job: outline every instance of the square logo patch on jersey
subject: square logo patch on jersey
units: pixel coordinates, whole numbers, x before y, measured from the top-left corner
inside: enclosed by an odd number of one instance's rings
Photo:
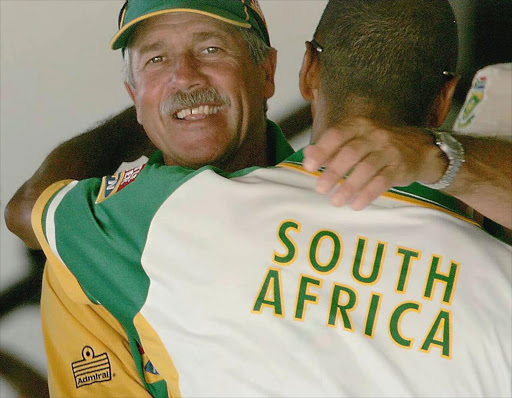
[[[115,175],[103,177],[102,182],[98,196],[95,202],[97,204],[102,202],[116,193],[120,191],[128,185],[133,182],[145,166],[144,164],[129,170],[123,171]]]
[[[85,346],[82,350],[82,359],[72,363],[72,369],[76,387],[77,389],[84,386],[96,383],[110,381],[112,378],[111,364],[107,353],[103,353],[99,355],[95,355],[94,350],[89,346]]]

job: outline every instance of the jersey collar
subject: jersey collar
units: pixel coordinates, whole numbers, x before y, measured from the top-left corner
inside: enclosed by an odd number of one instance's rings
[[[405,187],[393,187],[387,192],[403,197],[417,200],[443,208],[459,215],[466,219],[472,220],[473,218],[469,209],[464,208],[457,199],[440,191],[429,188],[418,183],[414,183]],[[302,164],[304,159],[303,148],[289,157],[278,165],[283,167],[292,166],[296,169],[305,171]],[[320,174],[321,170],[314,174]]]

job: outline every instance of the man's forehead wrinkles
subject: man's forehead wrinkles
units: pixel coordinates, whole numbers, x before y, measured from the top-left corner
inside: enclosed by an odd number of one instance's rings
[[[205,31],[197,32],[193,33],[193,40],[196,41],[201,41],[213,38],[225,39],[231,36],[232,32],[229,33],[225,31],[213,30],[209,31]]]
[[[142,54],[156,50],[160,50],[166,46],[166,42],[165,41],[160,39],[161,40],[156,40],[156,41],[145,44],[142,45],[139,50],[139,53]]]
[[[193,32],[190,35],[191,39],[191,43],[195,43],[202,42],[207,40],[212,39],[228,40],[231,36],[231,34],[227,32],[214,30],[209,30],[205,31]],[[172,34],[166,38],[162,38],[151,40],[151,38],[147,39],[144,44],[141,45],[139,49],[139,53],[142,54],[156,50],[160,50],[170,45],[171,45],[171,40]]]

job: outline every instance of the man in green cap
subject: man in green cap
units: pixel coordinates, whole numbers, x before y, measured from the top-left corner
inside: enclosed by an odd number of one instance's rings
[[[119,31],[111,42],[112,49],[122,49],[126,65],[126,87],[135,104],[137,119],[154,145],[161,150],[165,164],[199,167],[209,163],[230,171],[254,165],[264,166],[275,164],[294,152],[278,126],[266,118],[267,99],[274,94],[274,78],[276,63],[276,50],[271,48],[265,21],[257,1],[235,0],[180,1],[160,0],[129,0],[122,8],[119,19]],[[115,162],[115,153],[99,157],[96,162],[87,161],[74,168],[72,164],[63,169],[60,164],[52,170],[40,170],[19,191],[6,209],[7,225],[31,248],[39,248],[30,227],[29,214],[38,195],[51,183],[62,178],[84,178],[80,171],[94,169],[93,175],[105,175],[104,165]],[[80,157],[81,149],[88,150],[92,146],[88,143],[78,150],[71,148],[73,162]],[[137,150],[153,145],[141,144],[137,139]],[[128,136],[121,147],[133,142]]]
[[[126,87],[135,104],[138,120],[143,126],[151,141],[162,151],[165,164],[197,168],[210,163],[231,172],[249,165],[263,166],[275,162],[275,150],[268,145],[270,136],[274,142],[280,133],[277,126],[265,119],[266,100],[274,94],[274,77],[276,62],[276,51],[270,47],[266,28],[255,2],[229,1],[172,1],[129,1],[121,19],[121,28],[112,41],[112,49],[124,48],[128,76]]]

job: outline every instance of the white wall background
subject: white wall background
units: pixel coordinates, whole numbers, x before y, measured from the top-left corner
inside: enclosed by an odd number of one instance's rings
[[[2,214],[8,201],[22,183],[30,177],[52,148],[130,105],[130,100],[123,87],[121,74],[122,62],[120,53],[109,50],[108,43],[117,30],[117,15],[124,0],[0,0],[0,80],[0,175],[1,179],[0,200]],[[326,2],[322,0],[260,0],[266,16],[273,43],[279,53],[276,96],[269,102],[269,117],[275,119],[302,103],[297,86],[298,77],[305,41],[310,38]],[[39,321],[39,310],[37,305],[17,310],[2,321],[0,328],[0,347],[24,359],[44,374],[46,366]],[[20,241],[8,231],[2,217],[0,235],[0,291],[5,289],[26,275],[27,269],[25,249]],[[0,379],[0,397],[16,396]]]

